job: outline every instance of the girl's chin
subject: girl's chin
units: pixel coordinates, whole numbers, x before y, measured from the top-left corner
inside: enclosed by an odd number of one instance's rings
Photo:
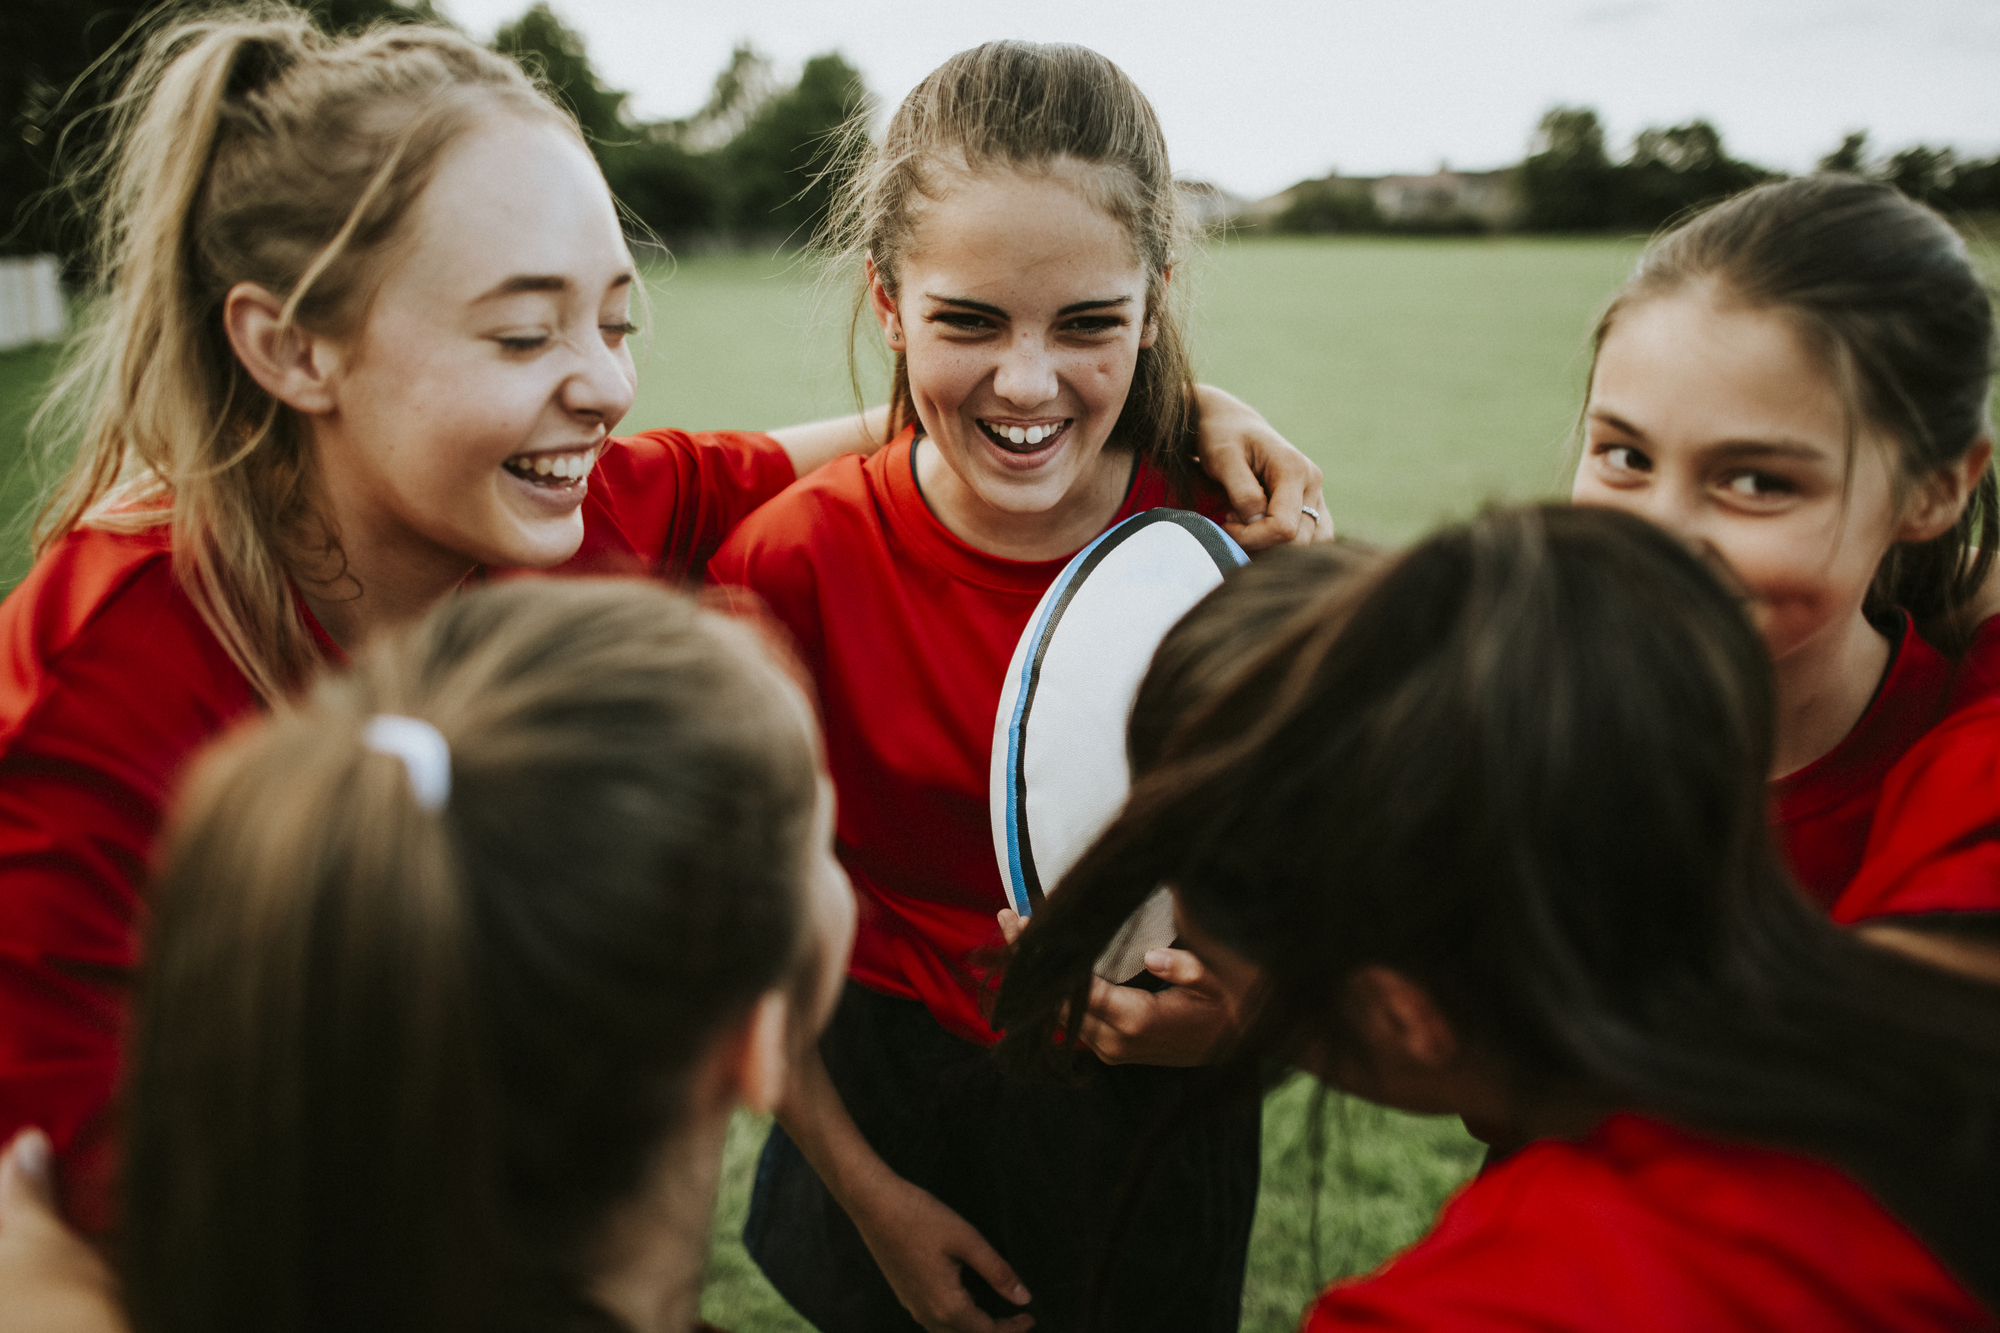
[[[524,522],[517,517],[506,523],[502,531],[495,533],[489,554],[476,562],[491,568],[546,570],[562,564],[573,557],[581,546],[584,532],[580,511],[573,510],[565,517]]]

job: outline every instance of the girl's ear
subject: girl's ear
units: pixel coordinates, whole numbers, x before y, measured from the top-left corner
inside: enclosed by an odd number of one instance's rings
[[[1912,493],[1908,510],[1894,540],[1899,542],[1919,543],[1935,539],[1951,529],[1958,521],[1991,460],[1994,442],[1988,437],[1974,443],[1958,461],[1941,468],[1919,483]]]
[[[327,414],[337,405],[332,381],[340,363],[332,342],[282,320],[284,303],[269,290],[255,283],[239,282],[225,296],[223,315],[226,334],[236,357],[255,381],[272,397],[299,412],[311,415]]]
[[[906,342],[899,309],[871,255],[864,261],[870,308],[883,329],[887,345],[894,351],[906,351]]]
[[[792,1069],[788,1041],[790,1009],[785,993],[775,990],[766,992],[751,1010],[731,1051],[728,1078],[740,1103],[756,1113],[769,1114],[783,1098]]]
[[[1350,1016],[1377,1070],[1412,1069],[1436,1071],[1454,1061],[1459,1049],[1454,1029],[1423,988],[1403,974],[1385,966],[1373,965],[1358,970],[1349,980]]]

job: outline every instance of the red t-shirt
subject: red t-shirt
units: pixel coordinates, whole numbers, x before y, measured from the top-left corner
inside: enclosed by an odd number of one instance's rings
[[[166,527],[128,535],[80,528],[56,544],[0,606],[0,1143],[28,1124],[49,1132],[62,1158],[72,1218],[93,1231],[108,1221],[109,1133],[106,1110],[116,1083],[127,977],[135,961],[140,894],[160,818],[182,767],[202,744],[257,705],[254,693],[175,579]],[[682,574],[698,570],[736,521],[794,477],[788,457],[770,437],[656,431],[610,443],[597,464],[584,505],[584,545],[564,570]],[[307,616],[330,660],[340,652]]]
[[[2000,615],[1994,615],[1979,624],[1960,663],[1953,693],[1953,707],[1965,707],[2000,694]]]
[[[1745,1333],[1792,1329],[1817,1333],[1967,1333],[2000,1325],[1918,1240],[1854,1181],[1831,1166],[1789,1152],[1716,1140],[1630,1113],[1614,1115],[1582,1141],[1541,1140],[1483,1173],[1447,1203],[1431,1233],[1371,1275],[1331,1286],[1305,1315],[1303,1333],[1356,1329],[1488,1333]]]
[[[942,1027],[971,1041],[995,1040],[982,1011],[985,981],[977,956],[1002,944],[994,914],[1006,904],[990,828],[988,785],[991,742],[1006,667],[1037,603],[1070,557],[1024,563],[983,552],[954,536],[931,512],[915,481],[912,431],[867,460],[843,458],[812,475],[741,525],[709,565],[713,582],[749,588],[788,631],[818,687],[830,769],[838,797],[837,847],[862,909],[850,975],[871,990],[924,1002]],[[1112,523],[1169,502],[1166,484],[1156,470],[1141,464]],[[1226,497],[1205,489],[1195,507],[1213,518],[1227,514]]]
[[[1819,906],[1830,910],[1859,868],[1886,774],[1943,715],[1953,676],[1951,664],[1914,631],[1905,615],[1892,647],[1892,658],[1873,700],[1849,734],[1831,751],[1805,767],[1771,784],[1772,821],[1797,882]]]
[[[1988,698],[1956,711],[1915,745],[1887,776],[1860,870],[1833,908],[1834,920],[1846,924],[1870,918],[1948,913],[2000,914],[2000,698]]]

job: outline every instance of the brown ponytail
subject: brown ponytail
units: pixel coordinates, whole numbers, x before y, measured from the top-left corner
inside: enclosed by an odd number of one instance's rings
[[[615,1328],[587,1297],[608,1214],[634,1194],[685,1114],[688,1076],[723,1028],[805,964],[804,871],[816,790],[810,710],[747,629],[649,584],[513,582],[450,600],[412,636],[222,744],[197,767],[170,831],[142,979],[126,1104],[123,1273],[130,1312],[141,1333]],[[420,803],[406,764],[363,743],[370,718],[385,712],[423,720],[449,744],[449,793],[439,808]]]

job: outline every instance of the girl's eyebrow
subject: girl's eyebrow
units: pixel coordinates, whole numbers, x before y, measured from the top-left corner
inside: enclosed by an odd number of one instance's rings
[[[507,278],[476,299],[474,304],[516,294],[545,292],[562,293],[571,287],[570,279],[560,274],[519,274]],[[628,286],[634,281],[632,270],[625,270],[614,277],[608,287],[613,290]]]
[[[1725,440],[1702,446],[1700,452],[1705,455],[1733,458],[1784,458],[1815,462],[1826,459],[1826,450],[1808,442],[1784,438],[1770,439],[1741,439]],[[1592,408],[1588,414],[1591,418],[1642,441],[1647,439],[1646,433],[1615,413],[1599,408]]]
[[[1708,452],[1727,457],[1775,457],[1809,461],[1822,461],[1828,456],[1825,449],[1805,442],[1782,439],[1772,440],[1728,440],[1709,446]]]
[[[1056,314],[1061,317],[1090,310],[1112,309],[1129,305],[1134,298],[1128,296],[1080,301],[1061,307]],[[1006,318],[1006,312],[999,307],[984,302],[927,292],[925,296],[930,300],[942,304],[965,308],[997,317]]]
[[[1622,432],[1643,440],[1646,438],[1645,432],[1616,414],[1600,408],[1591,408],[1588,414],[1590,418],[1600,421]]]

